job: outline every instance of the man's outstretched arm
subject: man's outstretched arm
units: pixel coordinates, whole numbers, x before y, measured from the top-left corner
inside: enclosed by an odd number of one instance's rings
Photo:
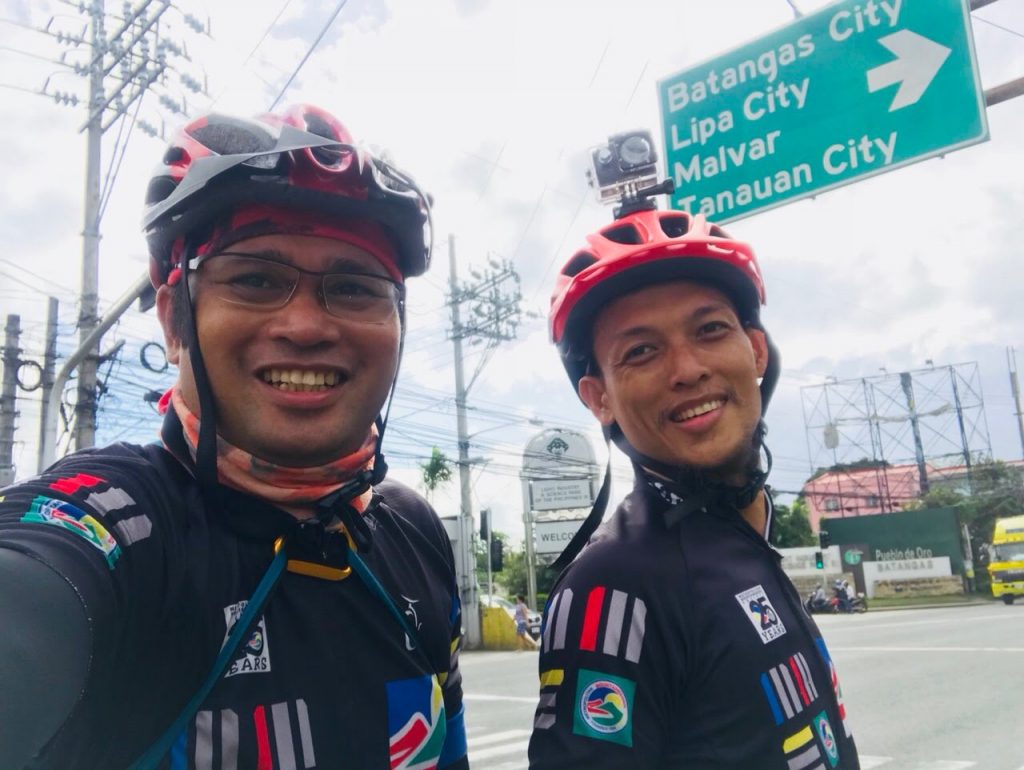
[[[66,579],[34,556],[0,546],[0,670],[0,753],[5,767],[22,768],[43,749],[71,713],[85,686],[92,649],[89,619],[78,593]]]

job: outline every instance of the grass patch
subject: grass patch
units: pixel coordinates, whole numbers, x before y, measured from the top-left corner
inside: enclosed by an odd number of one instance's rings
[[[958,604],[985,598],[974,594],[969,595],[923,596],[917,596],[882,598],[876,598],[869,600],[869,609],[880,608],[889,608],[910,607],[926,605]]]

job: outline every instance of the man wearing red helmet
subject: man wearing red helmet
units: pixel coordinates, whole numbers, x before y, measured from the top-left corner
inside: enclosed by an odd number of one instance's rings
[[[116,445],[69,455],[40,476],[0,491],[0,728],[0,763],[5,768],[135,768],[206,769],[467,767],[458,658],[461,616],[451,548],[436,514],[420,496],[386,477],[381,444],[404,339],[405,280],[427,270],[430,248],[428,199],[408,176],[354,145],[344,125],[324,110],[303,106],[250,121],[213,114],[191,122],[173,140],[149,186],[144,220],[168,358],[180,368],[177,382],[161,403],[165,417],[159,446]]]
[[[764,486],[770,461],[762,417],[778,376],[778,355],[759,321],[765,288],[753,251],[699,216],[648,209],[628,213],[593,235],[562,269],[552,301],[551,332],[574,388],[613,442],[634,462],[635,486],[611,519],[596,531],[604,508],[600,502],[556,565],[567,565],[551,593],[545,613],[540,662],[541,693],[529,752],[531,768],[708,768],[742,770],[859,768],[833,664],[819,632],[780,567],[781,557],[769,544],[772,505]]]

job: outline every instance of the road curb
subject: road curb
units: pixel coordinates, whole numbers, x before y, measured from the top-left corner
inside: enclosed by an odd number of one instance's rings
[[[868,613],[910,610],[948,608],[955,607],[982,606],[994,606],[999,603],[987,600],[972,600],[968,601],[945,603],[912,605],[900,606],[878,607],[869,605]]]

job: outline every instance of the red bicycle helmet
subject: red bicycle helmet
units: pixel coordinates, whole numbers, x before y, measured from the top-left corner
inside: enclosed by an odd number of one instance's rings
[[[716,286],[732,299],[743,324],[760,328],[759,309],[765,301],[764,281],[754,253],[748,244],[734,240],[719,227],[708,222],[703,216],[673,211],[643,210],[626,215],[587,237],[587,244],[570,258],[558,275],[550,306],[550,331],[574,388],[588,369],[591,352],[591,328],[597,312],[615,298],[648,285],[673,280],[695,280]]]
[[[399,269],[404,277],[421,275],[429,265],[431,241],[429,200],[412,178],[363,148],[356,146],[348,129],[331,113],[311,105],[295,105],[278,114],[267,114],[254,119],[242,119],[214,113],[195,119],[177,132],[148,184],[143,221],[151,255],[150,274],[155,287],[166,282],[179,239],[199,233],[242,204],[265,204],[321,213],[327,217],[366,219],[379,223],[395,245]]]

